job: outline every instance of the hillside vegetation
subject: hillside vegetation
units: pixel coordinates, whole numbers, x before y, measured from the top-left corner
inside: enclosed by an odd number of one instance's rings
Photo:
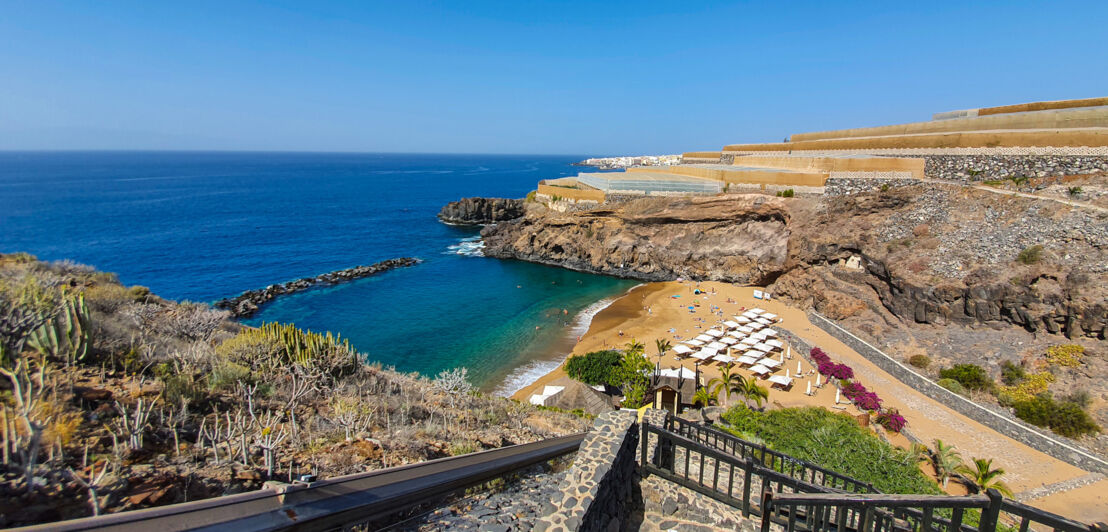
[[[443,457],[584,431],[590,420],[501,398],[483,397],[467,382],[465,368],[445,371],[432,379],[397,372],[364,362],[366,356],[337,335],[301,330],[292,325],[268,324],[259,328],[245,328],[204,304],[167,301],[140,287],[123,287],[113,275],[74,263],[44,263],[27,254],[0,255],[0,524],[7,527],[180,502],[257,489],[268,479],[287,481],[305,474],[327,477]]]

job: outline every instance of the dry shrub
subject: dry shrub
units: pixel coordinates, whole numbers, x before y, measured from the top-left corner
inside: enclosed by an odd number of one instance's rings
[[[40,406],[41,416],[46,417],[52,417],[52,421],[47,426],[43,434],[43,444],[50,444],[60,441],[61,445],[65,446],[70,444],[82,422],[82,416],[80,412],[73,411],[66,409],[64,405],[54,402],[43,402]]]
[[[206,305],[194,303],[184,303],[176,305],[142,304],[138,303],[127,308],[126,312],[142,329],[160,335],[178,338],[191,342],[211,340],[212,335],[229,315],[226,311],[213,310]]]
[[[917,237],[922,237],[930,235],[930,226],[927,224],[921,224],[913,227],[913,235]]]
[[[96,284],[86,288],[84,291],[85,299],[89,306],[96,311],[107,314],[111,314],[116,312],[135,301],[128,289],[118,284]]]

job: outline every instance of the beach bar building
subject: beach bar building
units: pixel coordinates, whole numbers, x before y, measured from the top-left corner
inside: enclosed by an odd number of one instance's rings
[[[697,389],[696,372],[683,367],[678,368],[656,371],[650,392],[653,399],[652,408],[662,409],[677,414],[684,408],[693,406],[692,401]]]

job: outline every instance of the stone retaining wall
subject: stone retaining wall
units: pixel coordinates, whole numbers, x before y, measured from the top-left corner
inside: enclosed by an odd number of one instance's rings
[[[1108,461],[1098,457],[1059,436],[1048,436],[1031,426],[965,398],[940,386],[819,314],[809,311],[809,320],[815,325],[844,343],[880,368],[924,395],[945,405],[964,415],[1001,433],[1049,455],[1088,471],[1108,472]]]
[[[868,192],[890,188],[919,185],[921,181],[911,177],[909,172],[832,172],[826,182],[824,195],[831,196],[841,196]]]
[[[966,182],[1000,179],[1011,177],[1043,177],[1072,175],[1103,171],[1108,171],[1108,156],[1046,155],[929,155],[925,157],[925,176],[932,178],[954,180]]]
[[[619,410],[600,414],[579,448],[574,464],[560,486],[560,493],[545,507],[545,514],[535,526],[535,531],[596,531],[621,529],[635,505],[633,498],[637,475],[636,453],[640,436],[636,412]]]

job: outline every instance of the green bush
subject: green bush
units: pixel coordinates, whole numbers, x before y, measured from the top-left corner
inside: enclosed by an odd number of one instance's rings
[[[943,378],[938,381],[937,384],[942,387],[957,394],[964,395],[966,392],[965,388],[957,381],[953,379],[949,378]]]
[[[1018,255],[1017,260],[1022,263],[1028,265],[1037,263],[1041,260],[1044,247],[1041,245],[1033,245],[1022,250]]]
[[[1077,404],[1082,408],[1088,408],[1092,402],[1092,396],[1086,389],[1078,389],[1062,397],[1061,400],[1065,402],[1071,402]]]
[[[1001,379],[1005,385],[1011,386],[1016,385],[1028,378],[1026,372],[1021,365],[1016,364],[1010,361],[1004,361],[1001,365]]]
[[[931,363],[931,359],[926,355],[918,354],[920,355],[914,355],[909,358],[909,364],[917,368],[923,369],[928,367]]]
[[[528,192],[525,198],[525,202],[530,203],[534,202],[537,191],[531,191],[529,192]]]
[[[1072,186],[1074,187],[1069,187],[1067,190],[1069,195],[1074,197],[1079,196],[1083,193],[1083,191],[1082,187],[1078,186]]]
[[[991,389],[993,383],[984,368],[973,364],[959,364],[949,368],[940,370],[940,378],[945,379],[954,379],[967,389],[972,390],[986,390]]]
[[[241,380],[245,382],[251,381],[251,372],[249,368],[229,361],[225,361],[214,366],[208,376],[208,384],[211,389],[217,391],[228,391],[233,390],[237,381]]]
[[[804,459],[865,482],[872,483],[877,490],[887,493],[940,494],[939,486],[919,470],[916,460],[910,457],[908,452],[883,441],[867,429],[860,427],[851,416],[814,407],[777,409],[764,412],[753,411],[741,405],[730,409],[722,417],[727,424],[724,429],[746,439],[759,439],[774,449],[794,457]]]
[[[1048,427],[1054,432],[1067,437],[1077,437],[1087,434],[1094,434],[1100,432],[1100,428],[1083,409],[1080,404],[1070,401],[1056,401],[1048,391],[1029,400],[1015,402],[1013,406],[1017,417],[1031,424],[1042,427]]]
[[[592,385],[611,384],[615,376],[615,370],[620,364],[623,354],[615,350],[592,351],[584,355],[575,355],[569,358],[565,368],[567,375],[576,380]]]

